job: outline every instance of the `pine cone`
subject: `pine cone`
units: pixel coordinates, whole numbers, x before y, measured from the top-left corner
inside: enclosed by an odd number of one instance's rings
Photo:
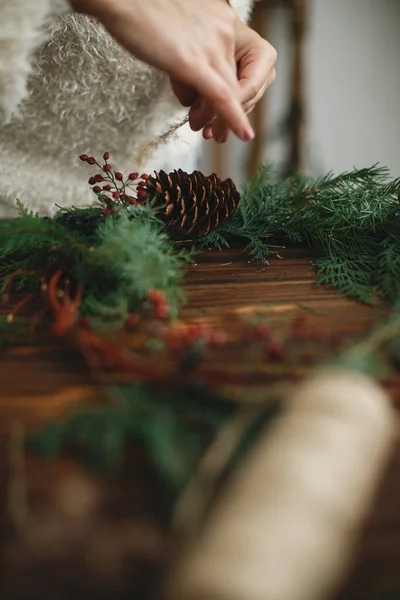
[[[164,221],[166,230],[175,237],[186,238],[194,238],[203,236],[214,230],[233,214],[240,204],[240,195],[231,179],[222,181],[214,174],[207,177],[197,170],[190,175],[180,170],[168,174],[163,171],[156,172],[154,177],[150,175],[146,181],[149,202],[152,207],[158,210],[158,216]]]

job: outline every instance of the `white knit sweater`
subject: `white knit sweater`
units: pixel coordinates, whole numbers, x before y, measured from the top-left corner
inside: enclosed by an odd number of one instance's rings
[[[0,0],[0,217],[14,214],[16,197],[43,214],[54,211],[55,205],[82,205],[94,200],[86,181],[92,172],[77,159],[82,152],[101,157],[104,151],[111,152],[112,162],[119,170],[136,170],[171,169],[180,167],[183,156],[195,159],[201,140],[201,134],[191,132],[187,125],[172,139],[158,148],[139,166],[140,151],[185,116],[185,111],[173,96],[168,79],[165,75],[133,58],[113,41],[101,26],[90,18],[70,12],[67,0]],[[244,21],[248,18],[253,0],[232,0],[231,4]]]

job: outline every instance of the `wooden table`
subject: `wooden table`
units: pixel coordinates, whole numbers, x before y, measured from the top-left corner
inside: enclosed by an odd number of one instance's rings
[[[39,513],[54,504],[54,492],[65,479],[79,488],[80,483],[89,481],[101,495],[102,516],[91,520],[84,535],[95,547],[100,563],[111,572],[98,588],[89,583],[82,566],[82,538],[69,558],[68,567],[60,568],[55,551],[51,560],[42,561],[25,548],[23,552],[11,536],[3,562],[10,592],[5,600],[48,598],[104,598],[148,598],[149,583],[156,581],[168,561],[166,538],[167,520],[157,493],[157,481],[148,474],[143,466],[143,457],[134,452],[129,460],[129,478],[126,470],[109,482],[88,475],[72,462],[65,460],[55,464],[47,464],[29,457],[25,470],[31,511]],[[337,295],[334,290],[313,288],[314,274],[310,269],[312,257],[307,249],[281,250],[280,258],[272,257],[270,266],[248,262],[247,255],[240,249],[204,252],[190,269],[185,283],[189,301],[181,316],[192,319],[203,318],[214,324],[230,323],[234,315],[247,314],[264,307],[284,322],[300,310],[307,310],[310,320],[327,332],[350,339],[368,330],[380,311],[354,303]],[[6,489],[8,473],[5,440],[13,424],[18,421],[28,429],[62,413],[71,406],[98,400],[98,391],[90,382],[87,369],[78,355],[52,343],[39,343],[33,347],[7,348],[1,352],[0,373],[0,431],[2,443],[1,477],[2,489]],[[400,598],[400,447],[385,477],[376,507],[366,530],[354,568],[340,596],[341,600],[367,600],[390,597],[377,595],[377,591],[398,592],[392,598]],[[130,550],[129,577],[119,580],[122,588],[119,596],[112,582],[112,565],[105,549],[111,549],[116,529],[120,532],[122,523],[131,536],[124,543]],[[6,495],[2,494],[2,509],[5,514]]]

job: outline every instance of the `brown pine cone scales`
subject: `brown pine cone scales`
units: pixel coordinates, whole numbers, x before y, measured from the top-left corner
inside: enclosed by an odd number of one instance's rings
[[[226,220],[231,217],[240,204],[240,195],[231,179],[222,181],[214,174],[207,177],[197,170],[190,175],[181,170],[167,174],[163,171],[156,172],[154,176],[149,176],[146,181],[148,198],[151,207],[158,209],[157,215],[165,224],[166,230],[175,237],[184,238],[194,238],[201,237],[214,230]]]

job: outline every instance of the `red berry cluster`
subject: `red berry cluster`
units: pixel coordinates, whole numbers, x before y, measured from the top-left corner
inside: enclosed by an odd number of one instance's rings
[[[164,330],[162,337],[167,346],[171,351],[176,352],[201,341],[208,345],[217,346],[223,346],[227,341],[227,336],[223,331],[215,330],[205,323],[185,323],[177,320]]]
[[[147,299],[152,305],[155,317],[159,319],[164,319],[168,317],[170,313],[168,302],[163,292],[157,289],[149,291],[147,295]]]
[[[135,205],[144,203],[147,199],[146,182],[148,175],[144,174],[140,175],[136,172],[132,172],[125,178],[121,172],[113,170],[112,166],[108,162],[110,154],[106,151],[103,155],[103,162],[102,166],[95,157],[84,154],[80,155],[80,160],[90,165],[97,165],[101,172],[94,175],[89,178],[88,183],[92,186],[92,190],[106,206],[102,213],[105,215],[118,211],[119,206]],[[135,195],[131,194],[133,184],[135,187]]]
[[[266,345],[267,353],[269,358],[274,361],[280,362],[284,360],[284,344],[274,338],[274,337],[269,326],[265,323],[260,322],[252,326],[247,337],[247,341],[263,341]]]

